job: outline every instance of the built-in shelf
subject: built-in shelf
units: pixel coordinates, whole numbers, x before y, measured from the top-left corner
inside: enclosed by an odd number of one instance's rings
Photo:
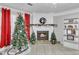
[[[63,40],[66,42],[77,44],[79,44],[79,42],[76,42],[72,40]]]
[[[73,35],[71,36],[74,36],[75,38],[79,38],[79,36]],[[65,35],[63,36],[67,36],[69,35]]]
[[[69,19],[64,19],[64,35],[63,44],[64,46],[69,47],[74,49],[78,49],[79,51],[79,35],[78,37],[79,33],[78,34],[79,26],[79,18],[71,18]]]
[[[64,30],[70,30],[68,28],[64,28]],[[79,30],[78,28],[75,28],[75,30]]]
[[[66,24],[79,24],[77,23],[71,23],[67,22],[69,23],[63,23]]]

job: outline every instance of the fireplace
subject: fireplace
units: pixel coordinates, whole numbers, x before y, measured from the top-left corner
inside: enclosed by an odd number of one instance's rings
[[[37,40],[48,40],[49,36],[49,32],[47,31],[37,31]]]

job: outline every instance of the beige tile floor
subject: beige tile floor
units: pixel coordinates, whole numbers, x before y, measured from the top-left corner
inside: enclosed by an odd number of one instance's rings
[[[75,50],[70,48],[64,47],[63,45],[59,44],[52,45],[49,41],[45,40],[41,40],[37,41],[38,42],[34,45],[31,45],[31,52],[27,55],[79,55],[79,50]]]

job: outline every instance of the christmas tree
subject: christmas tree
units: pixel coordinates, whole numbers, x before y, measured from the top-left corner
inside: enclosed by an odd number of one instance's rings
[[[56,44],[56,36],[53,30],[53,33],[51,35],[51,42],[52,44]]]
[[[34,31],[31,35],[30,43],[33,44],[35,44],[36,39]]]
[[[25,28],[24,23],[24,22],[23,18],[21,14],[19,14],[19,17],[18,15],[17,19],[15,23],[15,27],[13,36],[13,40],[12,44],[14,48],[17,48],[20,52],[22,48],[22,46],[23,46],[27,48],[28,46],[28,44],[26,34],[24,26]]]

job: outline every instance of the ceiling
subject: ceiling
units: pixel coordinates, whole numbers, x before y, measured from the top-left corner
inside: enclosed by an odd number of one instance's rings
[[[49,13],[54,12],[52,13],[57,13],[70,10],[74,9],[79,8],[79,3],[32,3],[32,6],[30,6],[26,3],[3,3],[5,4],[1,3],[0,2],[0,6],[5,6],[10,7],[16,9],[20,9],[24,11],[36,12],[41,13]]]

